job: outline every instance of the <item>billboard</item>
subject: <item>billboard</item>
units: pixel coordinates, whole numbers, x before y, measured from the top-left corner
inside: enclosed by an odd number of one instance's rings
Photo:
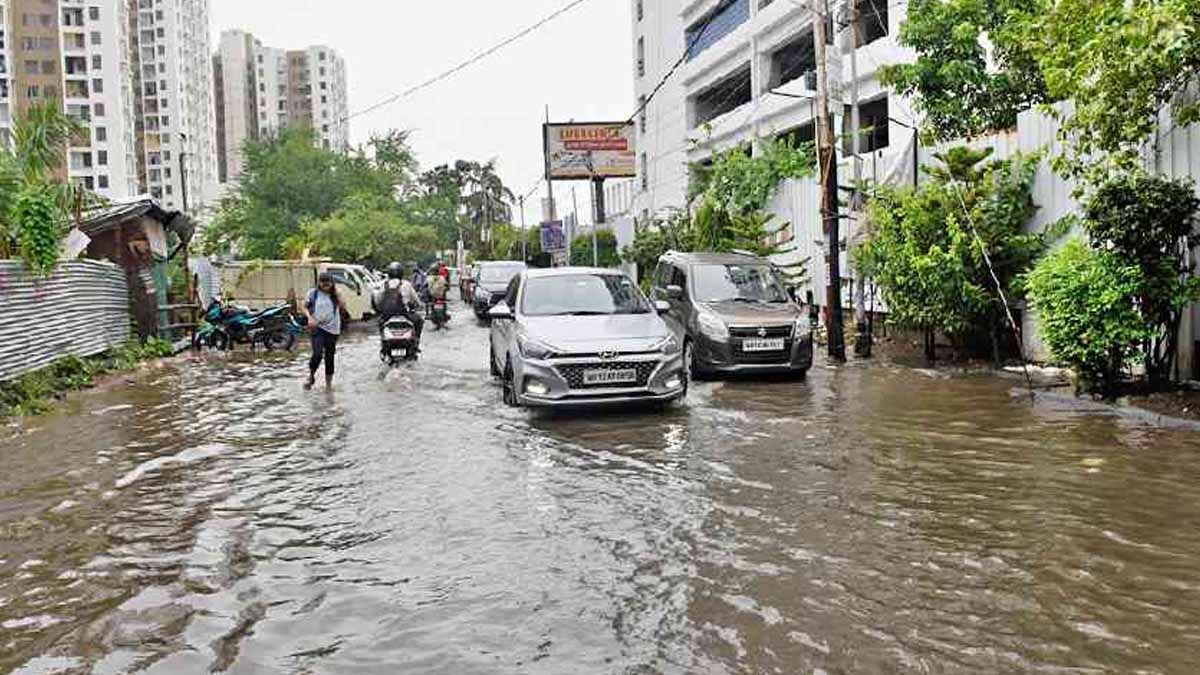
[[[625,178],[636,177],[636,131],[633,122],[613,122],[609,123],[549,123],[543,125],[544,141],[548,178],[555,180],[574,180],[594,178]]]
[[[543,252],[550,253],[560,252],[566,250],[566,240],[562,221],[545,222],[541,226],[541,242]]]

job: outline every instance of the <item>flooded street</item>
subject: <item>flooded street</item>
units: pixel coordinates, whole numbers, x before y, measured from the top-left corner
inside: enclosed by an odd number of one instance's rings
[[[136,382],[74,397],[57,412],[0,432],[0,672],[34,673],[1063,673],[1193,673],[1200,669],[1200,433],[1149,427],[1127,419],[1018,395],[1019,381],[984,376],[951,378],[897,367],[814,368],[807,381],[697,383],[685,404],[662,412],[546,416],[504,408],[486,367],[487,334],[459,305],[450,333],[428,333],[422,361],[390,372],[380,370],[373,336],[357,333],[341,346],[337,391],[301,391],[306,350],[288,356],[206,355],[145,373]]]

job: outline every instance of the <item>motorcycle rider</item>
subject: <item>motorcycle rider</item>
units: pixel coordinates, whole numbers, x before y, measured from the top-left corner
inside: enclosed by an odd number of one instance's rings
[[[378,316],[380,329],[393,316],[405,316],[413,325],[418,352],[423,327],[422,302],[413,284],[405,278],[403,266],[396,261],[387,266],[388,281],[372,295],[372,306]]]
[[[413,271],[411,276],[412,280],[412,284],[422,300],[428,299],[429,287],[428,280],[426,275],[419,265],[412,263]]]

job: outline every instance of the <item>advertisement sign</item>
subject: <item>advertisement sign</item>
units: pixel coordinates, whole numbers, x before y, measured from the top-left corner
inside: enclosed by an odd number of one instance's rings
[[[544,125],[544,145],[549,178],[556,180],[574,180],[596,178],[627,178],[636,177],[636,131],[633,123],[615,122],[611,123],[552,123]]]
[[[541,224],[541,238],[542,250],[547,253],[554,253],[566,250],[566,238],[561,221],[554,221]]]

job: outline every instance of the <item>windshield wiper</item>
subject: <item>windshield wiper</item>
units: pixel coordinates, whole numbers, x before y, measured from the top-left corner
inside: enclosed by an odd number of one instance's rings
[[[572,311],[563,313],[563,315],[570,316],[607,316],[613,314],[610,312],[591,310],[580,310],[578,311]]]

